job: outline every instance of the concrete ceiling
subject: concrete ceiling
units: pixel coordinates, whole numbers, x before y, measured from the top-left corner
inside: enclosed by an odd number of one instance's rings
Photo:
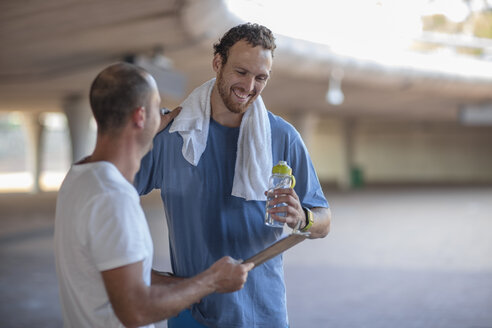
[[[103,67],[128,55],[149,53],[157,47],[162,48],[166,57],[173,61],[173,70],[183,73],[187,80],[186,88],[188,92],[211,77],[212,43],[229,27],[236,23],[233,17],[229,17],[222,2],[218,0],[46,0],[42,1],[0,1],[0,111],[59,111],[64,98],[74,94],[87,94],[92,79]],[[363,63],[330,54],[312,59],[305,54],[315,48],[317,53],[325,51],[318,46],[280,37],[271,80],[263,95],[267,105],[273,112],[282,113],[312,111],[328,116],[457,122],[459,107],[468,104],[492,103],[492,79],[477,79],[449,74],[435,74],[398,69],[389,69],[380,63]],[[343,67],[345,71],[342,87],[345,95],[345,102],[336,108],[325,101],[330,71],[335,67]],[[170,107],[179,104],[180,100],[164,95],[163,104]],[[297,52],[287,45],[296,41]],[[483,67],[492,68],[489,62]]]

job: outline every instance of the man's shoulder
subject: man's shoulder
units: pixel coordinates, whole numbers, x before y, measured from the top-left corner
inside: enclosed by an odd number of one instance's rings
[[[176,131],[171,131],[172,123],[173,125],[174,120],[173,120],[163,129],[156,134],[154,138],[154,141],[161,142],[175,142],[180,138],[177,138],[181,135]]]
[[[268,110],[268,114],[272,131],[274,130],[283,131],[288,133],[296,131],[296,130],[293,125],[286,120],[280,116],[276,115],[269,111]]]
[[[69,177],[65,182],[63,187],[70,190],[75,189],[77,194],[81,195],[85,193],[90,196],[109,194],[116,194],[116,195],[132,193],[133,189],[132,185],[128,183],[122,175],[114,165],[108,162],[101,161],[93,163],[76,165],[72,167],[67,175]]]
[[[276,139],[281,138],[286,140],[290,140],[289,143],[295,140],[302,139],[299,133],[293,125],[283,118],[268,111],[269,116],[272,134],[272,138],[274,135]]]

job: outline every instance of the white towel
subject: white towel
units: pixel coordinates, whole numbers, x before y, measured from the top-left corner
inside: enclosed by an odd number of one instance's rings
[[[248,200],[266,200],[264,193],[267,189],[272,166],[271,131],[268,114],[260,95],[245,112],[241,122],[237,150],[237,154],[232,192],[233,196],[240,197]],[[210,97],[215,81],[215,77],[194,90],[181,104],[182,109],[180,113],[175,119],[170,129],[170,133],[179,132],[183,139],[182,153],[185,159],[193,165],[197,165],[206,147],[211,113]]]

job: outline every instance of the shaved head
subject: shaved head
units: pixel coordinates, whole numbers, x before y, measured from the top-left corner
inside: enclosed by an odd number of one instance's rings
[[[129,119],[132,113],[136,108],[148,106],[148,102],[153,89],[151,83],[149,82],[150,74],[143,69],[132,64],[122,62],[110,66],[100,72],[91,85],[90,94],[90,103],[98,128],[98,133],[105,134],[119,131]]]

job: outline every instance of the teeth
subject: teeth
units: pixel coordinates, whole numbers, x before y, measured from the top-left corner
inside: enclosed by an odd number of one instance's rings
[[[242,99],[244,99],[248,98],[249,95],[247,94],[243,95],[239,94],[234,90],[233,89],[233,93],[238,97]]]

